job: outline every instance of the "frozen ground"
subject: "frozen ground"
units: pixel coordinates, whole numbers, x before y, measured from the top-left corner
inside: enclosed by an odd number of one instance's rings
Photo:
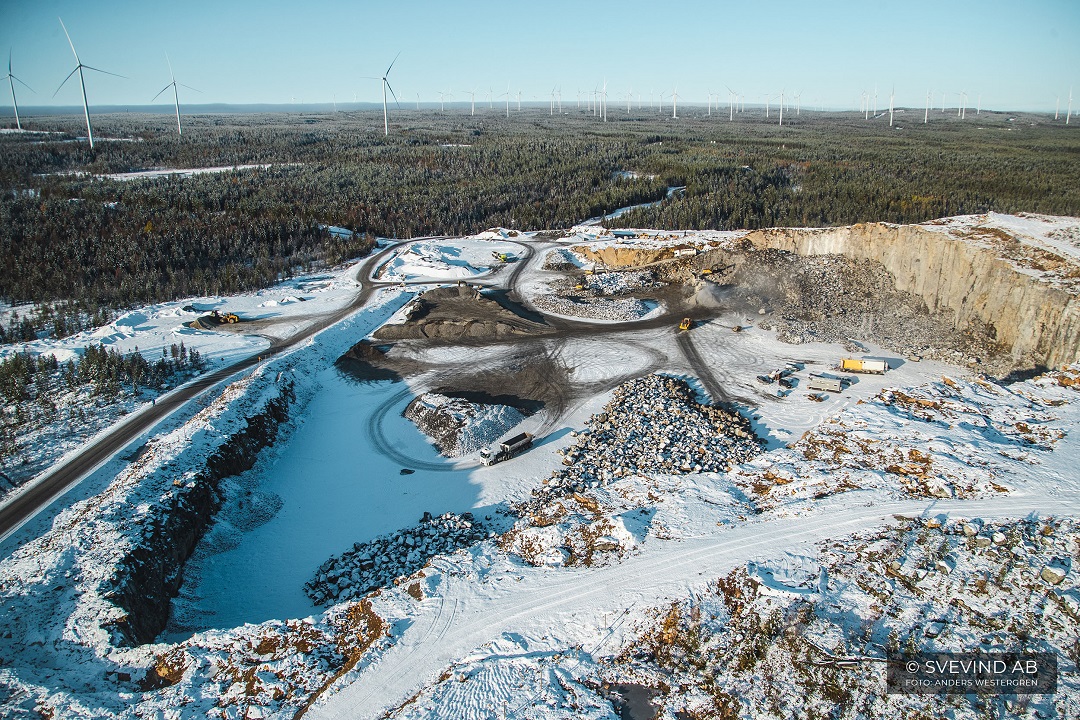
[[[648,682],[648,668],[615,664],[622,651],[647,643],[654,622],[670,604],[703,601],[719,579],[740,568],[763,592],[865,610],[857,589],[815,584],[810,576],[826,562],[820,556],[890,532],[895,515],[931,519],[954,529],[959,518],[1007,524],[1023,518],[1076,517],[1080,501],[1074,469],[1080,450],[1080,373],[1074,371],[995,390],[962,369],[932,362],[910,362],[872,346],[858,356],[887,358],[894,369],[883,376],[861,375],[841,393],[813,403],[806,388],[812,373],[837,375],[832,366],[849,353],[837,344],[787,345],[745,316],[724,313],[681,334],[672,323],[632,329],[604,326],[531,340],[530,351],[558,360],[572,393],[514,428],[537,433],[537,446],[508,462],[483,468],[473,453],[452,461],[441,456],[401,413],[412,398],[437,386],[448,369],[482,368],[515,356],[513,345],[406,345],[398,352],[426,366],[400,382],[358,382],[335,368],[332,361],[404,306],[413,292],[387,288],[363,311],[267,366],[296,378],[297,406],[288,432],[251,470],[227,483],[221,519],[189,561],[172,623],[161,644],[122,653],[68,622],[76,595],[53,596],[52,587],[96,555],[77,513],[63,514],[53,530],[36,521],[7,543],[0,571],[6,614],[18,607],[20,621],[1,646],[9,709],[37,704],[70,716],[288,717],[315,695],[310,717],[615,717],[599,683],[623,680]],[[564,466],[562,454],[615,395],[614,385],[657,369],[685,379],[701,399],[727,399],[743,409],[766,441],[764,454],[727,472],[638,472],[601,487],[549,498],[567,513],[553,524],[554,504],[525,517],[511,514],[535,500]],[[418,525],[425,513],[469,513],[501,530],[518,521],[559,532],[582,532],[604,520],[618,521],[619,551],[598,546],[597,562],[571,567],[531,566],[505,537],[436,556],[422,570],[368,598],[381,637],[333,678],[318,653],[332,643],[333,620],[359,606],[343,603],[323,612],[302,589],[326,562],[362,544]],[[593,227],[560,242],[508,239],[502,230],[474,238],[426,240],[397,247],[388,283],[456,281],[459,271],[493,284],[513,271],[491,272],[493,248],[521,257],[519,288],[538,287],[555,275],[540,268],[544,251],[584,241]],[[141,670],[170,652],[188,658],[176,685],[160,692],[140,693],[80,675],[81,642],[95,658],[122,658],[123,667]],[[279,312],[288,324],[304,290],[292,288],[243,301],[219,299],[222,310]],[[265,639],[272,630],[296,643],[292,670]],[[791,392],[755,378],[795,362]],[[855,550],[832,562],[838,577],[866,572]],[[828,615],[836,633],[856,634],[858,621],[854,610]],[[934,493],[935,481],[969,477],[979,481],[946,497]],[[244,657],[251,678],[228,680],[236,657]],[[1076,570],[1069,570],[1059,590],[1075,600]],[[991,566],[979,558],[964,573],[988,572]],[[713,242],[710,234],[668,242]],[[154,503],[153,485],[135,503]],[[667,703],[663,720],[674,720],[675,704]],[[1044,561],[1029,551],[1031,568]]]

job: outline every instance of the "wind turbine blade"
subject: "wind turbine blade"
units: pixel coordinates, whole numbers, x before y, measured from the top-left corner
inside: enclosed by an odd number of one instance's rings
[[[203,91],[200,90],[182,83],[177,83],[178,85],[194,91],[202,93]]]
[[[106,74],[125,79],[131,79],[126,76],[121,75],[89,66],[82,65],[83,68],[96,71],[101,73]]]
[[[56,95],[64,85],[79,69],[78,65],[75,69],[73,69],[53,94],[52,98],[56,96]]]
[[[384,77],[388,75],[393,66],[396,62],[396,60],[400,57],[401,53],[401,51],[397,54],[385,73],[384,72]]]
[[[61,18],[58,17],[64,31],[65,35],[69,42],[69,46],[70,46],[76,59],[78,64],[81,64],[81,60],[80,60],[74,47],[73,43],[67,30]]]
[[[174,83],[171,83],[167,85],[152,98],[150,102],[152,102],[155,100],[163,93],[171,87],[173,87]]]
[[[400,103],[399,103],[393,90],[388,81],[384,79],[387,89],[389,89],[394,100],[396,105],[400,107]]]
[[[31,91],[37,93],[32,88],[20,79],[14,75],[10,75],[10,77],[14,80],[18,82]]]
[[[166,56],[167,62],[170,72],[170,77],[175,83],[175,78],[173,70],[171,66],[171,61],[169,58],[167,51],[165,52]]]

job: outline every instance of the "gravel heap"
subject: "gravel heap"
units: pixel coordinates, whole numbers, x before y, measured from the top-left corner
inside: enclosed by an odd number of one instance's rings
[[[761,318],[760,328],[777,330],[779,340],[795,344],[811,342],[844,343],[850,338],[877,344],[903,354],[969,364],[983,363],[980,369],[996,374],[1008,368],[1008,360],[996,357],[1001,355],[988,328],[970,325],[961,331],[953,328],[946,313],[931,314],[922,299],[911,293],[897,290],[893,276],[878,263],[828,255],[803,257],[776,250],[762,250],[749,253],[731,279],[749,306],[768,310],[772,317]]]
[[[390,585],[395,578],[410,575],[423,567],[431,557],[466,547],[489,537],[489,532],[467,512],[461,515],[449,513],[434,517],[427,512],[417,526],[378,537],[367,543],[356,543],[351,550],[329,559],[319,567],[314,578],[303,586],[305,593],[317,605],[362,597],[374,589]]]
[[[655,274],[651,271],[634,271],[630,272],[607,272],[585,275],[581,280],[585,290],[596,295],[619,295],[643,289],[649,289],[662,286],[664,284],[657,281]]]
[[[603,412],[588,419],[589,428],[580,435],[576,444],[562,451],[564,468],[547,484],[550,489],[576,492],[605,483],[614,478],[642,473],[677,474],[695,472],[725,472],[731,465],[746,462],[761,452],[761,446],[748,420],[735,412],[697,402],[692,389],[682,380],[663,375],[653,374],[624,383],[618,388]]]
[[[421,432],[430,437],[442,455],[449,457],[459,457],[476,451],[492,443],[521,422],[525,416],[518,410],[507,405],[472,403],[460,398],[450,397],[436,393],[424,393],[413,400],[404,411],[404,416],[413,421]]]
[[[600,320],[621,321],[633,321],[641,318],[650,312],[655,306],[639,299],[631,298],[614,300],[602,298],[581,299],[548,294],[532,298],[533,305],[540,310],[551,314]]]
[[[570,271],[579,269],[582,262],[571,250],[563,248],[551,251],[545,257],[542,269],[546,270],[563,271]]]

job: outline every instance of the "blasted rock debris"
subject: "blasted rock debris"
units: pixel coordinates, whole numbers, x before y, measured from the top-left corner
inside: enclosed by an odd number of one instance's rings
[[[448,457],[459,457],[476,451],[495,441],[524,419],[524,415],[515,408],[506,405],[477,403],[436,393],[424,393],[413,400],[404,411],[404,416],[415,423],[419,430],[432,439],[440,453]]]
[[[549,294],[536,296],[531,302],[538,309],[551,314],[600,320],[617,321],[634,321],[643,317],[653,309],[656,305],[634,298],[613,299],[589,297],[585,298],[573,296],[563,297],[556,295]]]
[[[603,412],[589,418],[589,429],[581,435],[577,443],[563,451],[563,464],[568,466],[555,476],[549,485],[576,492],[605,483],[615,478],[643,473],[726,472],[730,466],[748,461],[763,450],[748,420],[735,412],[699,403],[689,385],[683,380],[659,374],[653,374],[624,383],[618,388]]]
[[[362,597],[374,589],[391,585],[395,578],[410,575],[423,567],[431,557],[467,547],[490,536],[488,530],[469,513],[458,514],[448,513],[433,517],[426,512],[419,525],[375,538],[371,542],[354,544],[352,549],[323,563],[318,569],[314,578],[304,585],[305,594],[317,605]]]

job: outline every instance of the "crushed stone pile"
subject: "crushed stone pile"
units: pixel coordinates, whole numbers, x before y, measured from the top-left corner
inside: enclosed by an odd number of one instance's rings
[[[694,392],[685,381],[665,375],[652,374],[625,383],[618,388],[603,412],[592,416],[588,421],[589,427],[574,445],[562,451],[565,468],[553,478],[549,486],[577,492],[606,483],[614,478],[643,473],[677,474],[695,472],[725,472],[731,465],[746,462],[761,452],[761,445],[748,420],[736,412],[699,403],[694,396]]]
[[[397,578],[410,575],[423,567],[431,557],[466,547],[489,537],[489,531],[468,512],[459,515],[448,512],[434,517],[426,512],[418,525],[376,538],[366,543],[355,543],[352,549],[323,563],[316,572],[315,577],[304,586],[305,593],[317,605],[359,598],[377,588],[388,586]]]
[[[656,306],[642,300],[631,298],[614,300],[603,298],[580,299],[575,297],[563,297],[551,294],[545,294],[532,298],[532,303],[541,311],[557,315],[614,321],[635,321],[647,315]]]
[[[658,282],[654,273],[647,271],[617,272],[605,272],[584,276],[582,283],[583,289],[597,295],[620,295],[644,289],[650,289],[662,286],[663,283]]]
[[[521,422],[525,416],[517,409],[506,405],[473,403],[466,400],[435,393],[424,393],[413,400],[404,411],[404,416],[415,423],[419,430],[432,439],[440,453],[448,457],[458,457],[477,451],[495,441]]]
[[[551,251],[545,257],[542,269],[546,270],[561,271],[569,271],[578,269],[584,262],[569,249],[564,248]]]

